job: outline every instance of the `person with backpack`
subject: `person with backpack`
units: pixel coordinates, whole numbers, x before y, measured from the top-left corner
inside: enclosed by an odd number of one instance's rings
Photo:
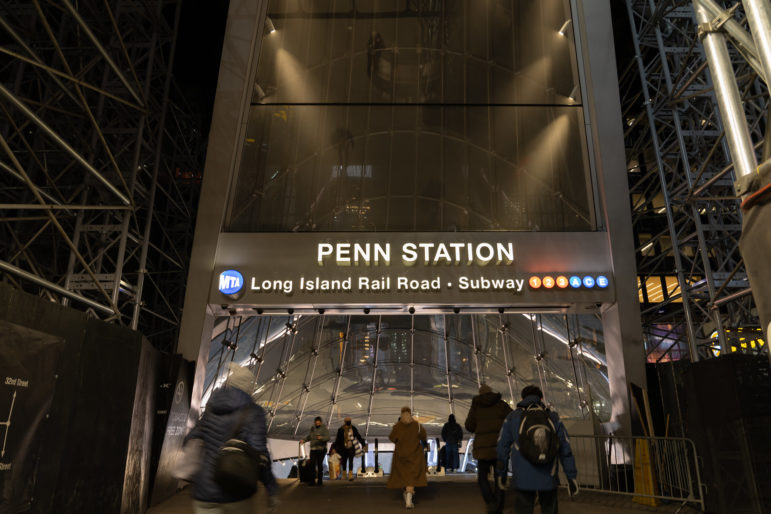
[[[568,481],[568,492],[570,496],[578,495],[577,471],[567,432],[557,413],[549,410],[542,402],[543,394],[538,386],[528,385],[521,391],[522,400],[517,404],[517,409],[508,415],[501,430],[497,446],[497,461],[496,466],[497,484],[500,489],[505,489],[508,463],[510,455],[513,487],[515,491],[515,513],[520,514],[533,514],[536,498],[543,514],[557,514],[558,465],[560,461]]]
[[[316,470],[315,476],[316,480],[315,484],[311,482],[311,485],[315,485],[322,486],[323,470],[323,465],[327,447],[326,445],[330,438],[328,429],[322,422],[322,418],[318,416],[314,419],[314,423],[305,439],[299,441],[302,445],[306,441],[310,441],[310,457],[312,464]]]
[[[459,448],[462,443],[463,437],[463,432],[461,427],[456,421],[454,414],[450,414],[447,423],[445,423],[442,429],[442,439],[446,442],[444,447],[446,462],[446,469],[449,473],[460,468],[459,452]]]
[[[512,410],[510,406],[501,399],[501,394],[494,392],[487,384],[482,383],[479,389],[479,394],[472,399],[472,403],[465,422],[465,429],[475,434],[473,446],[473,456],[477,461],[477,480],[488,513],[495,514],[502,513],[505,499],[503,491],[497,489],[493,482],[492,486],[489,479],[490,472],[495,469],[496,461],[496,450],[499,432],[507,416]]]
[[[387,488],[398,489],[404,489],[403,496],[406,508],[411,510],[414,506],[413,501],[416,487],[427,487],[427,480],[426,473],[427,469],[424,448],[427,444],[427,434],[425,428],[411,416],[411,408],[404,406],[401,410],[399,421],[394,425],[388,439],[393,442],[395,446],[393,456],[391,472],[388,479]]]
[[[342,478],[345,479],[347,470],[347,478],[350,482],[354,480],[354,457],[362,452],[366,446],[366,443],[355,426],[353,425],[351,417],[345,417],[343,425],[338,430],[334,445],[337,452],[341,457]]]
[[[275,512],[279,504],[278,486],[271,470],[271,461],[267,445],[267,430],[264,410],[251,399],[254,377],[249,369],[231,362],[224,386],[214,391],[207,404],[204,414],[185,439],[185,444],[197,439],[202,441],[201,463],[192,479],[193,506],[195,514],[251,513],[255,511],[254,501],[258,480],[263,482],[268,492],[270,508],[268,512]],[[234,481],[222,478],[222,457],[226,454],[221,450],[226,446],[233,446],[242,445],[238,450],[254,457],[253,461],[257,477],[253,484],[249,483],[244,487]]]

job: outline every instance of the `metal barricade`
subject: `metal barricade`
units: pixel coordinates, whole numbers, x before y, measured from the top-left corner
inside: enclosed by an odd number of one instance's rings
[[[692,441],[685,438],[651,437],[587,436],[570,436],[570,442],[578,471],[577,479],[580,487],[598,492],[633,496],[636,501],[654,506],[658,500],[673,501],[696,504],[702,512],[704,508],[703,488],[696,449]],[[568,483],[561,470],[559,479],[564,486]]]

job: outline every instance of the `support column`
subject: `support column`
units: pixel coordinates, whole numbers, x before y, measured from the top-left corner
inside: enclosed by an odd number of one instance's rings
[[[766,78],[767,86],[771,76],[771,3],[767,0],[743,0],[745,11],[754,40],[760,62]]]
[[[726,36],[715,29],[712,25],[712,17],[706,7],[698,0],[694,0],[694,7],[699,28],[699,37],[703,44],[713,82],[723,124],[737,177],[741,177],[755,173],[757,164],[746,118],[742,105],[741,97],[735,77],[726,43]]]
[[[636,269],[622,120],[620,104],[610,5],[610,0],[572,0],[573,19],[580,22],[575,24],[580,74],[585,101],[584,110],[587,135],[601,202],[600,225],[604,226],[608,237],[616,289],[616,303],[601,306],[601,310],[612,407],[610,424],[605,428],[620,435],[631,434],[631,414],[629,388],[631,384],[646,388],[645,361],[639,303],[637,295]]]

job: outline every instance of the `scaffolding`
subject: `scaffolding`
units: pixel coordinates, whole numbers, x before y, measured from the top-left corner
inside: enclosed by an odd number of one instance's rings
[[[739,245],[742,222],[740,201],[733,187],[738,171],[733,168],[753,166],[752,159],[760,161],[769,104],[768,92],[742,5],[711,0],[681,1],[625,0],[634,54],[626,68],[619,70],[636,247],[644,332],[649,362],[659,362],[687,357],[694,361],[736,351],[760,351],[763,338]],[[728,55],[746,120],[746,128],[733,121],[726,131],[726,112],[722,118],[713,77],[717,72],[708,61],[702,41],[714,35],[728,39]],[[742,154],[735,148],[732,129],[748,130],[749,151]],[[700,10],[698,21],[694,5]]]
[[[181,7],[179,0],[137,1],[113,0],[83,2],[7,0],[0,7],[0,233],[0,277],[13,286],[143,333],[162,351],[174,351],[187,271],[204,154],[200,126],[171,79]]]

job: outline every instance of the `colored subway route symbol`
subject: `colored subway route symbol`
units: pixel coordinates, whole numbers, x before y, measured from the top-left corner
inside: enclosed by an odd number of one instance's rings
[[[529,278],[528,283],[531,289],[553,289],[555,286],[560,289],[564,289],[570,287],[574,289],[578,289],[582,288],[591,289],[596,287],[602,289],[609,287],[609,279],[603,275],[594,276],[588,275],[582,277],[575,275],[568,277],[560,275],[555,278],[549,275],[541,277],[533,275]]]

